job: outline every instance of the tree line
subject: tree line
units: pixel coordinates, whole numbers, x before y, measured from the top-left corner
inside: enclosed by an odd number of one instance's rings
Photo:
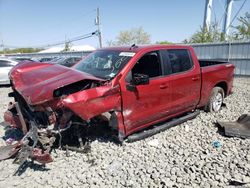
[[[44,49],[38,48],[18,48],[14,49],[4,48],[1,52],[0,50],[0,54],[9,54],[24,53],[35,53],[40,51]]]

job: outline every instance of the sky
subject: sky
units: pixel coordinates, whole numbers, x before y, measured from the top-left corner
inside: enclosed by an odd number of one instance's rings
[[[103,45],[107,47],[107,41],[115,40],[120,31],[128,30],[133,28],[142,27],[146,32],[150,34],[152,43],[159,41],[170,41],[175,43],[179,43],[188,38],[194,33],[203,25],[203,21],[205,4],[205,0],[136,0],[117,1],[119,0],[92,0],[90,1],[82,0],[0,0],[0,44],[16,47],[37,47],[52,44],[70,39],[82,35],[94,32],[97,28],[94,22],[96,15],[96,8],[99,7],[100,11],[101,30],[103,35]],[[225,0],[213,0],[213,4],[212,21],[218,21],[222,27],[223,20],[223,12]],[[98,38],[96,36],[79,41],[73,44],[80,45],[90,45],[95,47],[99,47]],[[233,3],[232,19],[244,1],[244,0],[238,0]],[[250,11],[250,0],[247,0],[239,15],[243,15],[246,11]],[[237,24],[237,19],[234,20],[233,25]]]

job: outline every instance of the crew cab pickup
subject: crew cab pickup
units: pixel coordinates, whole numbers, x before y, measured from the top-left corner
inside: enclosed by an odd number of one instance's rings
[[[30,130],[31,124],[39,129],[45,129],[52,126],[54,130],[65,130],[71,126],[80,124],[84,127],[88,127],[94,124],[106,121],[121,141],[127,137],[127,136],[145,129],[154,124],[175,118],[201,108],[211,112],[218,112],[222,105],[223,99],[232,93],[232,89],[234,70],[234,65],[228,62],[208,61],[198,60],[192,47],[183,45],[161,45],[139,46],[134,45],[130,47],[119,47],[105,48],[94,51],[78,63],[72,68],[46,63],[25,62],[14,67],[10,73],[10,77],[13,91],[8,95],[15,98],[15,102],[11,103],[9,108],[4,115],[5,121],[13,126],[21,128],[25,132]]]

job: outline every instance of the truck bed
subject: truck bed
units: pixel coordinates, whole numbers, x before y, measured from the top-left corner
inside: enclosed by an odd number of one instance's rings
[[[212,91],[213,87],[214,87],[219,84],[219,86],[225,89],[225,97],[229,94],[231,93],[232,83],[233,82],[234,66],[232,63],[224,61],[208,60],[199,60],[199,62],[201,69],[202,81],[201,94],[202,98],[201,96],[200,106],[204,106],[207,102],[211,94],[210,92]]]

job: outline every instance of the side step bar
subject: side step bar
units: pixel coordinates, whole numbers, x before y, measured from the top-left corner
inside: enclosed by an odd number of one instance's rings
[[[156,134],[165,130],[169,128],[177,125],[182,123],[186,121],[194,118],[200,114],[200,111],[198,110],[181,117],[180,117],[167,122],[161,125],[153,127],[154,128],[150,129],[140,132],[133,134],[127,137],[127,142],[132,142],[144,139],[148,137]]]

